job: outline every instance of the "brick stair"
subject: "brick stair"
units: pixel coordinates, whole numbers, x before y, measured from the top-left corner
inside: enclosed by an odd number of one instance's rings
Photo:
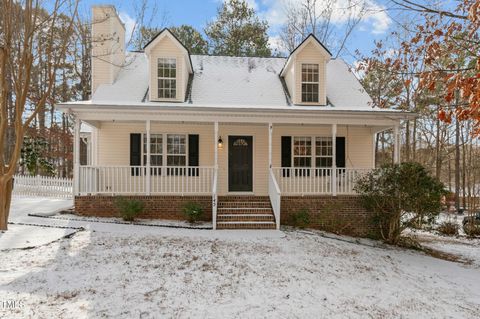
[[[274,215],[271,206],[270,201],[268,197],[250,196],[229,196],[227,197],[219,197],[217,216],[217,229],[275,229],[276,227]]]

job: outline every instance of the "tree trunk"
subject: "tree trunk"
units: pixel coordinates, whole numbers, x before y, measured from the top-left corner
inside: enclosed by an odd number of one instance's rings
[[[458,117],[455,122],[455,178],[454,176],[455,182],[454,180],[455,186],[455,206],[457,213],[460,207],[460,197],[459,199],[460,193],[460,127]]]
[[[435,150],[436,170],[435,175],[438,180],[441,180],[441,169],[442,163],[440,153],[440,121],[437,115],[436,126],[436,133]]]
[[[13,178],[6,179],[8,176],[3,176],[0,182],[0,188],[1,186],[0,193],[0,231],[8,229],[8,220],[10,208],[12,191],[13,189]]]

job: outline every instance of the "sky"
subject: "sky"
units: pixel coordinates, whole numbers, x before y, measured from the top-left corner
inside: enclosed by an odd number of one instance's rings
[[[364,54],[368,54],[374,45],[374,41],[383,39],[391,32],[396,20],[385,9],[388,0],[355,0],[354,2],[364,2],[369,9],[367,13],[350,37],[345,49],[340,56],[349,63],[355,63],[355,50],[359,50]],[[218,8],[221,4],[221,0],[151,0],[150,4],[156,4],[156,14],[152,20],[152,26],[159,25],[166,20],[168,26],[187,24],[191,25],[202,32],[207,23],[215,18]],[[270,44],[272,48],[278,48],[278,35],[285,20],[284,10],[286,1],[293,2],[298,2],[302,0],[247,0],[248,4],[257,11],[258,15],[269,23]],[[83,0],[81,10],[88,13],[92,5],[99,4],[111,4],[115,6],[128,31],[135,25],[135,1],[115,0],[106,1],[92,0]],[[343,33],[346,21],[344,12],[348,6],[348,0],[337,0],[337,7],[332,20],[336,31],[339,35]],[[355,9],[349,12],[354,15],[358,14]]]

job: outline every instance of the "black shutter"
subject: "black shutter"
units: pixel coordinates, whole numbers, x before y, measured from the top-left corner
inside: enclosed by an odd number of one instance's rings
[[[192,135],[188,135],[188,165],[191,166],[198,167],[199,165],[199,135],[197,134],[190,134]],[[188,175],[189,176],[199,176],[199,169],[197,168],[189,168]]]
[[[130,166],[140,166],[141,164],[141,134],[137,133],[131,133],[130,136]],[[131,171],[131,175],[134,176],[139,176],[140,174],[140,168],[132,168]]]
[[[282,136],[281,139],[281,167],[290,167],[292,166],[291,159],[292,150],[291,149],[291,136]],[[283,177],[289,177],[290,175],[290,170],[283,170],[283,174],[282,172]]]
[[[345,137],[336,137],[336,160],[335,158],[337,168],[344,168],[346,163],[345,158],[346,158],[345,142]]]

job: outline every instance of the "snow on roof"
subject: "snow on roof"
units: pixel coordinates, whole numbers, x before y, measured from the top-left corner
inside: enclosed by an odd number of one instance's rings
[[[192,103],[199,104],[252,105],[264,106],[279,105],[286,105],[286,97],[279,77],[279,73],[285,63],[285,59],[277,58],[226,57],[224,56],[198,56],[192,55],[192,61],[194,68],[194,77],[192,87]]]
[[[279,75],[287,60],[286,58],[232,57],[220,56],[192,55],[191,58],[194,70],[194,75],[191,90],[191,106],[232,106],[253,107],[257,108],[288,107],[293,109],[301,106],[289,106]],[[144,53],[132,52],[127,55],[127,63],[120,71],[114,84],[101,84],[94,94],[91,103],[96,104],[122,104],[131,103],[136,105],[144,100],[148,90],[149,83],[148,62]],[[328,108],[347,110],[371,110],[371,99],[343,60],[339,59],[331,59],[327,64],[327,98],[330,104]],[[163,105],[169,103],[163,102],[150,102],[145,103]]]

